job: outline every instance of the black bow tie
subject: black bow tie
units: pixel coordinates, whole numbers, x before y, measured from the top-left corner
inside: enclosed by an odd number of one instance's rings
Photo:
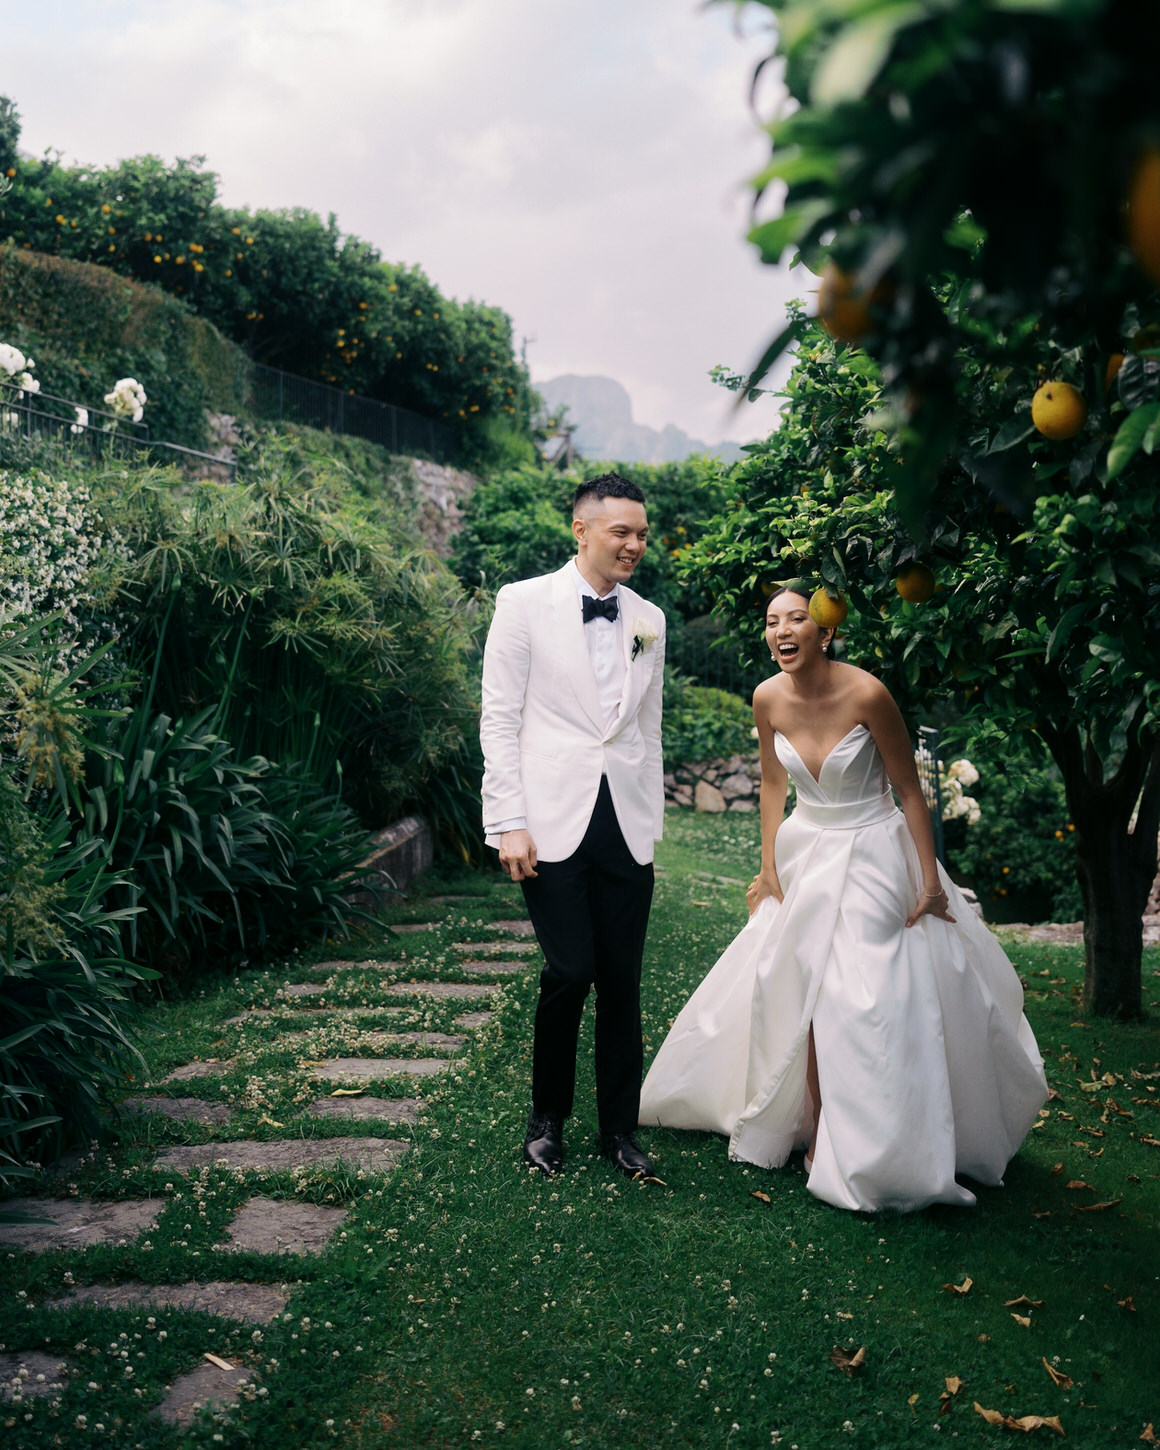
[[[603,617],[611,622],[615,621],[618,615],[618,600],[614,597],[599,599],[584,595],[582,599],[583,620],[585,624],[597,617]]]

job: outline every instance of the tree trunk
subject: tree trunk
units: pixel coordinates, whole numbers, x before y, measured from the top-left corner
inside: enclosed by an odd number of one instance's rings
[[[1133,1021],[1143,1016],[1141,974],[1142,952],[1142,917],[1157,870],[1157,833],[1160,828],[1160,745],[1151,732],[1130,742],[1114,774],[1105,781],[1102,761],[1074,729],[1043,734],[1062,773],[1077,840],[1076,870],[1084,907],[1085,978],[1083,1007],[1092,1014]]]

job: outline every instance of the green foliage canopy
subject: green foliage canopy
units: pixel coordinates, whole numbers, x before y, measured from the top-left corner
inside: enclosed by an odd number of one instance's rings
[[[715,594],[753,658],[760,647],[762,602],[777,580],[803,576],[845,592],[853,608],[844,631],[850,656],[883,678],[912,719],[951,709],[984,717],[997,728],[1044,742],[1062,773],[1077,839],[1077,861],[1087,935],[1089,1003],[1098,1011],[1128,1016],[1140,1012],[1140,915],[1155,873],[1160,809],[1160,550],[1160,502],[1148,460],[1139,454],[1114,478],[1100,464],[1097,442],[1050,443],[1026,427],[1009,427],[1014,401],[1026,393],[1027,372],[990,365],[999,338],[985,319],[976,320],[977,344],[956,354],[956,398],[970,446],[939,474],[930,504],[914,531],[893,494],[899,442],[889,423],[879,368],[868,356],[838,347],[821,330],[802,323],[803,341],[781,426],[733,472],[738,498],[687,556],[690,575]],[[1027,526],[987,487],[986,461],[1003,453],[1026,478]],[[894,587],[900,568],[917,557],[935,571],[940,589],[926,604],[906,603]]]
[[[1160,9],[1144,0],[869,0],[865,3],[760,0],[776,17],[778,59],[795,106],[769,124],[774,157],[756,181],[758,192],[786,193],[781,214],[756,225],[751,236],[768,263],[795,251],[817,272],[828,257],[866,293],[879,286],[864,343],[881,364],[884,383],[907,407],[895,424],[905,446],[893,485],[914,517],[933,493],[938,463],[964,441],[955,376],[957,355],[980,317],[1003,336],[1008,362],[1023,368],[1036,359],[1038,338],[1051,339],[1066,378],[1096,397],[1108,357],[1132,336],[1150,384],[1120,391],[1121,410],[1090,441],[1117,442],[1111,472],[1141,443],[1149,454],[1157,437],[1156,352],[1149,326],[1157,322],[1155,284],[1125,244],[1124,207],[1139,160],[1160,142],[1154,59],[1160,46]],[[771,344],[757,375],[802,331],[797,318]],[[947,275],[957,280],[949,300],[941,287]]]

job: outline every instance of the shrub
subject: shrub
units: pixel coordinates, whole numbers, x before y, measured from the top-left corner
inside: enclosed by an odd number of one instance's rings
[[[752,708],[740,697],[719,689],[697,685],[675,671],[667,668],[664,688],[663,753],[667,769],[683,763],[703,762],[736,754],[753,754],[757,749],[753,736]]]
[[[97,843],[70,843],[68,820],[59,811],[47,827],[31,814],[8,768],[0,766],[0,930],[3,936],[4,966],[0,982],[0,1187],[29,1174],[28,1161],[47,1161],[70,1143],[85,1140],[100,1124],[106,1095],[119,1086],[136,1056],[129,1034],[132,989],[153,974],[126,962],[118,952],[119,910],[107,904],[118,883]]]
[[[196,958],[207,956],[222,964],[284,946],[316,927],[343,932],[352,909],[343,902],[367,843],[350,810],[325,794],[300,766],[277,769],[261,758],[238,760],[230,744],[212,730],[212,709],[185,723],[139,709],[130,715],[112,753],[91,765],[83,788],[84,824],[77,841],[103,848],[121,883],[117,903],[133,910],[122,927],[124,955],[155,968],[182,975]]]
[[[966,752],[980,773],[970,792],[979,807],[979,819],[969,825],[964,817],[943,826],[952,867],[968,879],[984,904],[1014,895],[1039,899],[1041,911],[1055,921],[1074,921],[1083,915],[1075,868],[1075,833],[1069,819],[1063,784],[1057,769],[1012,738],[979,734],[971,739]]]

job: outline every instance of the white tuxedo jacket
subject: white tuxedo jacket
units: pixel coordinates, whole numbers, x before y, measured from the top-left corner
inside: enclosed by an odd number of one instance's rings
[[[524,816],[540,860],[561,861],[577,850],[591,817],[602,775],[606,775],[620,828],[633,858],[645,865],[653,859],[654,841],[662,835],[664,805],[661,724],[665,623],[664,612],[621,583],[619,590],[626,679],[616,720],[606,731],[586,641],[572,562],[559,571],[502,587],[485,647],[482,684],[483,820],[490,824]],[[642,629],[656,637],[631,659],[634,637]]]

